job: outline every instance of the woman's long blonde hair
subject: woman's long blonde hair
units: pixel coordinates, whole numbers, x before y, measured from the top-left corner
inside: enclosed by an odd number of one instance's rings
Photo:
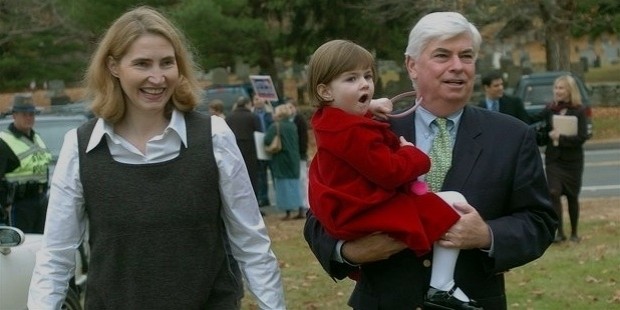
[[[578,107],[582,105],[582,99],[580,91],[575,80],[572,76],[568,75],[562,75],[557,78],[554,82],[554,86],[559,83],[563,83],[567,86],[569,93],[569,102],[572,107]]]

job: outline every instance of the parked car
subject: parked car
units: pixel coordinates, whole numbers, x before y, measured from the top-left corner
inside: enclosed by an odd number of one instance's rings
[[[35,254],[41,246],[42,234],[23,234],[19,229],[0,225],[0,309],[26,309],[27,295],[35,260]],[[49,168],[50,178],[53,173],[66,132],[73,128],[77,128],[88,119],[86,115],[81,114],[67,115],[42,114],[36,115],[35,126],[35,131],[40,134],[46,145],[52,154],[53,161]],[[80,301],[86,281],[87,251],[83,250],[81,254],[76,250],[77,265],[75,278],[71,280],[69,290],[62,309],[77,310],[82,309]],[[0,130],[5,130],[13,121],[12,117],[8,116],[0,119]]]
[[[581,95],[583,104],[586,108],[586,115],[588,119],[588,135],[592,136],[592,126],[591,115],[592,115],[590,98],[588,89],[582,79],[570,72],[562,71],[554,71],[550,72],[534,73],[527,75],[523,75],[518,82],[514,90],[513,95],[519,97],[523,102],[526,110],[530,116],[537,115],[549,103],[553,101],[553,85],[556,78],[563,75],[570,75],[575,79]]]
[[[243,84],[233,84],[229,85],[212,85],[207,87],[203,92],[203,99],[197,108],[197,110],[201,112],[208,113],[208,105],[212,100],[217,99],[221,100],[224,105],[224,113],[229,115],[232,110],[234,105],[240,97],[251,98],[251,94],[250,89],[247,85]]]
[[[26,308],[29,287],[35,262],[35,254],[41,246],[42,239],[42,235],[38,234],[25,234],[20,230],[16,228],[7,226],[0,226],[0,309],[28,309]],[[66,298],[61,309],[76,310],[82,310],[81,300],[87,277],[82,262],[82,256],[76,250],[76,259],[77,263],[75,276],[70,283]]]

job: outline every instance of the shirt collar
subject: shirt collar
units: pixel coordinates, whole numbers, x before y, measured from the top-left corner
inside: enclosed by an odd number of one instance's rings
[[[19,130],[15,127],[14,123],[11,123],[8,129],[12,132],[15,137],[19,139],[20,138],[23,136],[29,139],[29,140],[33,140],[34,136],[34,129],[31,129],[29,135]]]
[[[497,102],[499,109],[499,101],[501,97],[493,99],[493,98],[486,97],[486,105],[487,109],[492,109],[495,101],[496,102]]]
[[[86,151],[89,152],[99,144],[104,136],[107,135],[113,143],[120,144],[117,136],[114,131],[113,125],[99,118],[96,123],[90,138]],[[184,114],[176,109],[173,109],[170,122],[164,131],[164,134],[173,131],[177,133],[185,147],[187,147],[187,135]]]
[[[426,127],[426,128],[430,128],[430,125],[437,117],[427,110],[421,105],[420,105],[416,111],[416,115],[419,115],[420,119]],[[445,118],[452,121],[448,123],[448,129],[451,130],[454,128],[457,128],[463,113],[463,109],[459,109],[459,110],[450,115]]]

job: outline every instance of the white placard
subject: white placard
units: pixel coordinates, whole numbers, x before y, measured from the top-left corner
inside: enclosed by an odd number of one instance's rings
[[[258,160],[271,160],[271,155],[266,152],[265,150],[264,139],[265,135],[263,132],[255,131],[254,132],[254,138],[257,156]]]
[[[272,80],[269,75],[250,75],[251,84],[252,84],[255,94],[259,97],[266,100],[271,101],[278,101],[278,95]]]

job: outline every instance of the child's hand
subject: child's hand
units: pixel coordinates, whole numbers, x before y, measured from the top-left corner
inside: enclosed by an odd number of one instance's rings
[[[388,114],[392,112],[393,106],[392,102],[387,98],[380,98],[378,99],[372,99],[369,105],[369,111],[373,114],[375,118],[386,120],[388,119]]]
[[[408,141],[402,136],[399,137],[400,143],[401,148],[403,146],[414,146],[414,144]]]

